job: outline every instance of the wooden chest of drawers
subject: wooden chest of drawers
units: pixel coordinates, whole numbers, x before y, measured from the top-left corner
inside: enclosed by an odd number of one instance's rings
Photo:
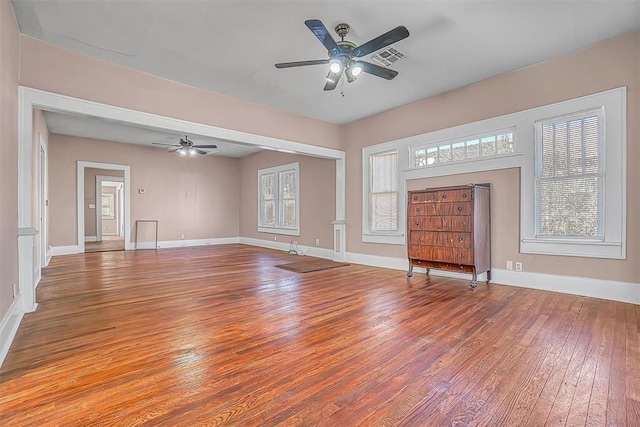
[[[490,248],[490,184],[473,184],[462,186],[437,188],[408,192],[407,224],[409,270],[407,274],[411,278],[414,266],[426,267],[428,275],[430,268],[471,273],[473,278],[470,285],[473,290],[477,285],[477,275],[487,271],[487,284],[490,280],[491,267]]]

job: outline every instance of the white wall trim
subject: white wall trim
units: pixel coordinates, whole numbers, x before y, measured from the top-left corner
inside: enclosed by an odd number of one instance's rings
[[[36,289],[40,282],[42,276],[41,271],[42,273],[42,268],[38,267],[35,271],[34,269],[34,289]]]
[[[77,241],[78,253],[84,253],[85,248],[84,245],[85,222],[84,213],[84,182],[85,168],[91,168],[109,170],[116,170],[124,172],[125,208],[124,220],[125,224],[125,234],[124,238],[125,244],[125,250],[131,250],[131,226],[131,210],[130,206],[131,196],[130,186],[131,178],[130,165],[125,165],[83,161],[77,161]],[[99,207],[96,202],[96,209]]]
[[[49,247],[46,254],[46,263],[45,267],[48,266],[50,262],[52,257],[51,248],[52,247]]]
[[[218,238],[198,239],[184,240],[162,241],[158,241],[158,249],[186,247],[199,246],[218,245],[239,243],[239,238],[235,237],[230,237],[228,238]],[[154,240],[149,242],[137,242],[139,243],[132,242],[132,249],[138,250],[147,249],[154,249],[156,248]]]
[[[275,241],[243,237],[239,237],[239,243],[254,246],[268,248],[287,252],[292,247],[290,242]],[[297,245],[297,250],[306,256],[310,256],[334,260],[334,249],[329,249],[309,246]]]
[[[96,242],[97,240],[97,236],[85,236],[84,239],[85,243],[88,242]]]
[[[67,246],[52,246],[50,249],[50,257],[65,255],[77,254],[80,253],[77,245],[71,245]]]
[[[2,319],[0,323],[0,365],[1,367],[7,355],[11,345],[14,339],[24,314],[21,308],[22,304],[20,300],[22,295],[18,295],[13,301],[4,317]]]
[[[491,268],[492,279],[490,283],[512,286],[578,295],[636,304],[640,305],[640,283],[627,282],[572,276],[550,274],[530,272],[520,272]],[[345,261],[353,263],[384,268],[407,271],[408,267],[408,259],[347,252]],[[450,272],[432,269],[429,275],[449,277],[465,280],[470,280],[472,275],[462,273]],[[425,272],[425,268],[414,268],[414,277]],[[479,287],[486,279],[486,274],[478,275]]]
[[[129,109],[27,87],[19,85],[18,90],[18,227],[31,227],[32,205],[32,174],[33,114],[34,109],[92,116],[120,122],[145,126],[160,130],[178,131],[183,134],[195,134],[257,146],[280,150],[293,151],[299,154],[336,160],[336,208],[337,220],[344,220],[346,185],[344,170],[345,151],[271,137],[222,128]],[[27,265],[33,265],[33,259],[19,259],[19,270]],[[130,198],[125,194],[125,208],[130,209]],[[340,248],[345,248],[344,233],[341,234]],[[84,252],[84,240],[78,237],[80,247]],[[130,192],[130,185],[126,185],[125,191]],[[130,233],[130,227],[126,227],[125,233]],[[131,240],[125,237],[125,244]]]

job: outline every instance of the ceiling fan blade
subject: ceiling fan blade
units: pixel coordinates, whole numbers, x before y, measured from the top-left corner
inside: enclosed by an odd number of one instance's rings
[[[318,39],[325,47],[329,52],[329,56],[332,57],[342,52],[341,48],[340,48],[336,42],[329,33],[327,29],[321,21],[313,19],[314,20],[306,20],[305,24]]]
[[[352,53],[353,57],[361,57],[378,50],[403,39],[409,37],[409,32],[405,26],[399,26],[383,34],[356,48]]]
[[[173,147],[177,145],[173,144],[168,144],[164,143],[152,142],[153,145],[157,145],[168,146]]]
[[[202,154],[200,155],[204,155],[208,154],[207,152],[199,149],[195,149],[197,153]]]
[[[201,148],[214,149],[218,148],[217,145],[193,145],[194,148]]]
[[[382,67],[368,62],[362,61],[358,61],[358,64],[362,67],[362,71],[388,80],[392,80],[394,78],[398,75],[397,71],[387,68]]]
[[[329,91],[335,89],[339,81],[342,74],[342,72],[340,72],[336,74],[329,71],[329,73],[327,76],[327,82],[324,87],[324,91]],[[333,76],[333,80],[331,80],[332,75]]]
[[[285,68],[314,65],[322,65],[327,64],[329,63],[329,59],[325,59],[321,60],[317,60],[299,61],[293,62],[279,63],[275,64],[275,67],[280,69]]]
[[[174,152],[181,148],[182,147],[178,147],[170,149],[169,148],[168,152]]]

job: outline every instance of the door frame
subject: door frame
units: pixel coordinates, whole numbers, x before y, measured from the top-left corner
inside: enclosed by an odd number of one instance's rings
[[[125,250],[131,250],[130,235],[130,202],[131,198],[130,189],[130,165],[124,165],[84,161],[77,161],[77,219],[77,237],[78,253],[85,253],[84,231],[85,227],[84,206],[84,178],[85,168],[92,168],[110,170],[124,171],[124,230]],[[96,199],[96,209],[98,209],[99,203]],[[113,179],[118,177],[109,177]]]
[[[47,196],[48,190],[48,156],[47,145],[42,135],[38,133],[39,146],[38,167],[38,214],[40,231],[39,233],[40,255],[40,268],[44,268],[49,264],[47,235],[48,223],[47,213],[48,201]]]
[[[104,181],[109,182],[119,182],[123,183],[124,188],[124,178],[122,177],[102,175],[96,175],[96,204],[95,202],[96,210],[96,239],[98,242],[102,241],[102,184]],[[117,229],[119,226],[119,224],[122,219],[118,214],[118,218]],[[114,199],[118,195],[114,195]],[[119,235],[119,228],[117,234]]]

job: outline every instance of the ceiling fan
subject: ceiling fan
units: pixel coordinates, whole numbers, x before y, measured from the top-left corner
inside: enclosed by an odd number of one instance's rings
[[[185,135],[184,139],[181,137],[178,144],[173,144],[159,143],[155,142],[152,144],[173,147],[168,149],[169,152],[176,152],[181,155],[192,155],[199,154],[204,155],[209,153],[201,149],[217,149],[217,145],[196,145]]]
[[[321,20],[312,19],[304,22],[309,29],[328,50],[329,59],[276,63],[275,68],[287,68],[312,65],[331,64],[324,90],[327,91],[335,89],[341,76],[344,72],[349,83],[353,82],[361,72],[371,74],[389,80],[397,76],[398,72],[390,69],[357,59],[388,46],[409,36],[409,32],[405,26],[399,26],[359,46],[351,42],[343,40],[351,28],[348,24],[341,23],[336,26],[335,30],[341,40],[336,42],[331,36]]]

